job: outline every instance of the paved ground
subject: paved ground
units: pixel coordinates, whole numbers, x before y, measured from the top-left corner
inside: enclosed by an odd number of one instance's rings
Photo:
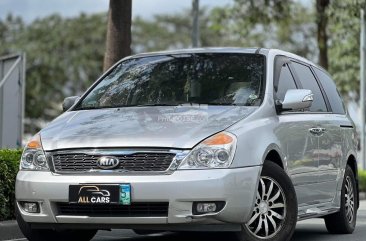
[[[327,233],[324,223],[322,219],[315,219],[299,222],[292,240],[295,241],[350,241],[348,240],[357,241],[366,241],[366,201],[363,201],[359,211],[356,231],[351,235],[331,235]],[[225,240],[229,241],[228,235],[224,233],[195,233],[183,234],[169,233],[141,236],[134,234],[134,232],[130,230],[114,230],[110,232],[106,231],[100,231],[92,241],[118,241],[116,240],[130,241],[184,241],[188,240],[193,241],[199,241],[203,240],[218,241]],[[14,222],[10,221],[11,222],[0,222],[0,240],[15,241],[26,241],[26,239],[21,235]]]

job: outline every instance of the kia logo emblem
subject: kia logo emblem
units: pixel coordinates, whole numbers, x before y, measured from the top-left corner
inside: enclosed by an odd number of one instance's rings
[[[98,158],[97,162],[97,166],[102,169],[112,169],[118,166],[119,164],[120,163],[118,158],[117,157],[109,156],[105,156]]]

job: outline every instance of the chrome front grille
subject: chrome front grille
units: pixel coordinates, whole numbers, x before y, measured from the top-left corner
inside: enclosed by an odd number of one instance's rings
[[[107,154],[104,152],[98,153],[97,151],[86,153],[81,151],[77,152],[74,151],[70,152],[64,151],[60,153],[51,153],[53,163],[54,171],[59,173],[66,172],[81,172],[104,171],[97,164],[98,158],[108,155],[118,158],[119,164],[112,170],[123,172],[123,171],[134,172],[162,172],[167,171],[176,157],[176,153],[168,152],[145,152],[141,151],[135,152],[111,152]]]

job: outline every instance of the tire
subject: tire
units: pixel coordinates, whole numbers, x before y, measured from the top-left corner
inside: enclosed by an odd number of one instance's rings
[[[356,183],[354,174],[351,168],[347,165],[344,178],[342,185],[340,210],[336,213],[324,217],[324,219],[328,232],[332,234],[351,234],[355,230],[357,215],[357,208],[356,206],[358,202],[356,192]]]
[[[42,229],[32,229],[30,224],[24,221],[18,209],[16,204],[15,211],[16,219],[18,223],[20,229],[25,237],[30,241],[62,241],[69,240],[71,241],[75,240],[80,241],[90,241],[96,234],[97,230],[64,230]]]
[[[261,241],[265,240],[272,241],[286,241],[290,240],[294,232],[297,220],[298,211],[296,194],[293,186],[291,180],[281,167],[270,161],[265,161],[262,171],[258,187],[254,209],[250,220],[245,224],[243,224],[241,232],[236,233],[237,238],[242,241]]]

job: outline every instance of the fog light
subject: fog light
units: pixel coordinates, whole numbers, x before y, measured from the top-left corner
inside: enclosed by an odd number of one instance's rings
[[[22,205],[24,211],[30,213],[38,213],[40,212],[39,208],[39,204],[36,202],[23,202]]]
[[[193,202],[192,209],[192,214],[195,215],[199,215],[211,213],[217,213],[221,211],[225,206],[226,202],[224,201],[210,201],[204,202],[201,201],[197,202]]]
[[[217,207],[215,203],[199,203],[196,205],[196,209],[198,213],[206,213],[215,212]]]

